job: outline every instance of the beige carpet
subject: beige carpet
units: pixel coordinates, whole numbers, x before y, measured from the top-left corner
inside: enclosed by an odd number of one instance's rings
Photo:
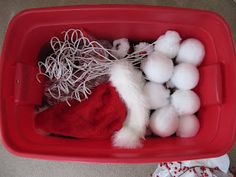
[[[0,177],[106,177],[149,177],[151,173],[155,170],[156,164],[134,165],[111,165],[107,164],[105,165],[85,164],[73,162],[56,162],[39,160],[27,159],[13,156],[10,154],[0,145]],[[186,7],[210,10],[215,11],[225,17],[232,29],[235,42],[236,40],[236,5],[233,0],[162,0],[99,0],[47,0],[0,0],[0,47],[1,47],[4,34],[9,20],[19,11],[27,8],[52,6],[71,5],[100,3],[141,4],[162,5],[169,6]],[[236,147],[230,153],[233,164],[236,164]]]
[[[25,159],[26,158],[15,157],[10,154],[0,145],[0,177],[150,177],[150,174],[155,171],[156,166],[155,164],[149,165],[148,164],[144,165],[119,165],[101,164],[103,165],[95,164],[85,164],[73,162],[59,162],[39,160]]]

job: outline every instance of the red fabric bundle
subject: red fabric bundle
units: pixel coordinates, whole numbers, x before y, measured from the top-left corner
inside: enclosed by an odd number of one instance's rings
[[[35,127],[49,133],[53,133],[59,135],[74,137],[78,138],[99,139],[107,138],[111,137],[113,133],[121,128],[125,119],[126,115],[126,108],[115,88],[109,83],[105,83],[95,88],[92,93],[88,99],[82,102],[75,101],[71,103],[71,108],[64,102],[58,104],[40,113],[36,116],[35,123]]]

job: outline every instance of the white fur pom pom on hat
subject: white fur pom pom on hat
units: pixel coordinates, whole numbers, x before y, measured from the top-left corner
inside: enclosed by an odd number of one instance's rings
[[[179,63],[185,62],[186,63],[190,63],[197,66],[200,65],[205,55],[205,50],[204,46],[199,40],[192,38],[191,38],[183,41],[180,46],[179,52],[177,56],[176,61]]]
[[[156,109],[167,105],[168,103],[169,105],[170,90],[167,89],[161,84],[156,83],[152,82],[147,82],[144,88],[144,93],[146,97],[148,103],[149,109]]]
[[[198,133],[200,126],[198,118],[194,115],[187,115],[185,116],[180,116],[179,119],[180,119],[179,122],[179,126],[176,132],[176,134],[177,136],[186,138],[195,136]]]
[[[122,129],[115,133],[113,137],[113,145],[118,147],[127,148],[135,148],[140,147],[141,143],[140,141],[145,135],[146,127],[148,122],[149,112],[146,99],[143,93],[143,89],[145,82],[144,78],[141,72],[133,67],[134,66],[127,61],[123,60],[120,60],[115,62],[111,68],[110,73],[110,80],[113,86],[114,86],[126,105],[128,111],[127,116]]]
[[[150,122],[150,127],[153,133],[161,137],[166,137],[170,136],[175,133],[178,127],[179,122],[178,115],[174,107],[169,105],[168,106],[158,109],[151,115]]]
[[[195,88],[199,81],[199,72],[197,68],[194,65],[186,63],[181,63],[174,67],[174,71],[170,81],[171,85],[172,84],[177,88],[183,90],[189,90]]]
[[[128,53],[130,48],[130,45],[128,39],[124,38],[120,38],[122,39],[118,39],[113,41],[112,54],[116,56],[116,57],[121,59],[125,57]]]
[[[171,78],[173,71],[174,65],[172,60],[162,54],[157,52],[152,52],[141,64],[141,68],[145,74],[148,80],[159,83],[161,83],[161,84],[167,81]]]
[[[200,106],[200,100],[197,94],[194,92],[190,90],[176,90],[171,96],[171,103],[175,108],[178,114],[181,115],[190,115],[195,113],[199,110]]]
[[[179,51],[180,44],[181,38],[179,34],[175,31],[168,30],[165,34],[160,36],[156,41],[155,44],[155,51],[161,52],[161,53],[170,58],[175,58],[177,55]]]
[[[139,135],[138,137],[137,134],[137,133],[130,128],[124,126],[124,127],[114,134],[113,139],[113,146],[118,147],[130,149],[138,148],[142,146]]]

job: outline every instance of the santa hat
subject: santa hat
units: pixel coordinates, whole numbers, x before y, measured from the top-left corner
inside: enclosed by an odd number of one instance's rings
[[[144,138],[149,113],[144,95],[143,94],[144,79],[142,75],[141,71],[135,69],[128,61],[121,60],[115,62],[111,68],[109,82],[98,86],[94,90],[87,100],[81,102],[75,101],[72,102],[70,107],[64,102],[55,105],[40,113],[36,117],[35,124],[36,128],[40,129],[46,132],[54,133],[54,134],[80,138],[96,139],[97,138],[107,138],[113,135],[113,145],[117,147],[132,148],[141,147],[141,138]]]

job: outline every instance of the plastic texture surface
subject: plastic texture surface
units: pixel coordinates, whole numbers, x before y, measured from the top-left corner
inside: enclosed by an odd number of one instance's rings
[[[236,121],[235,117],[236,113],[236,61],[234,46],[230,30],[223,18],[212,12],[196,10],[164,7],[127,5],[93,5],[89,6],[61,7],[26,10],[16,15],[9,24],[2,49],[1,62],[0,97],[2,136],[4,144],[9,151],[19,156],[57,160],[116,163],[141,163],[185,160],[218,156],[223,154],[230,150],[235,140]],[[195,90],[200,96],[202,106],[198,114],[201,126],[200,131],[196,137],[186,139],[177,137],[161,138],[149,138],[145,140],[143,148],[132,150],[113,148],[110,140],[76,140],[42,135],[34,129],[35,105],[39,103],[42,90],[41,85],[34,81],[36,69],[40,51],[49,41],[51,37],[60,35],[61,32],[70,28],[83,28],[97,38],[111,40],[123,37],[136,41],[153,41],[167,30],[177,30],[183,39],[193,37],[202,41],[206,49],[206,55],[204,61],[200,67],[200,82]]]

